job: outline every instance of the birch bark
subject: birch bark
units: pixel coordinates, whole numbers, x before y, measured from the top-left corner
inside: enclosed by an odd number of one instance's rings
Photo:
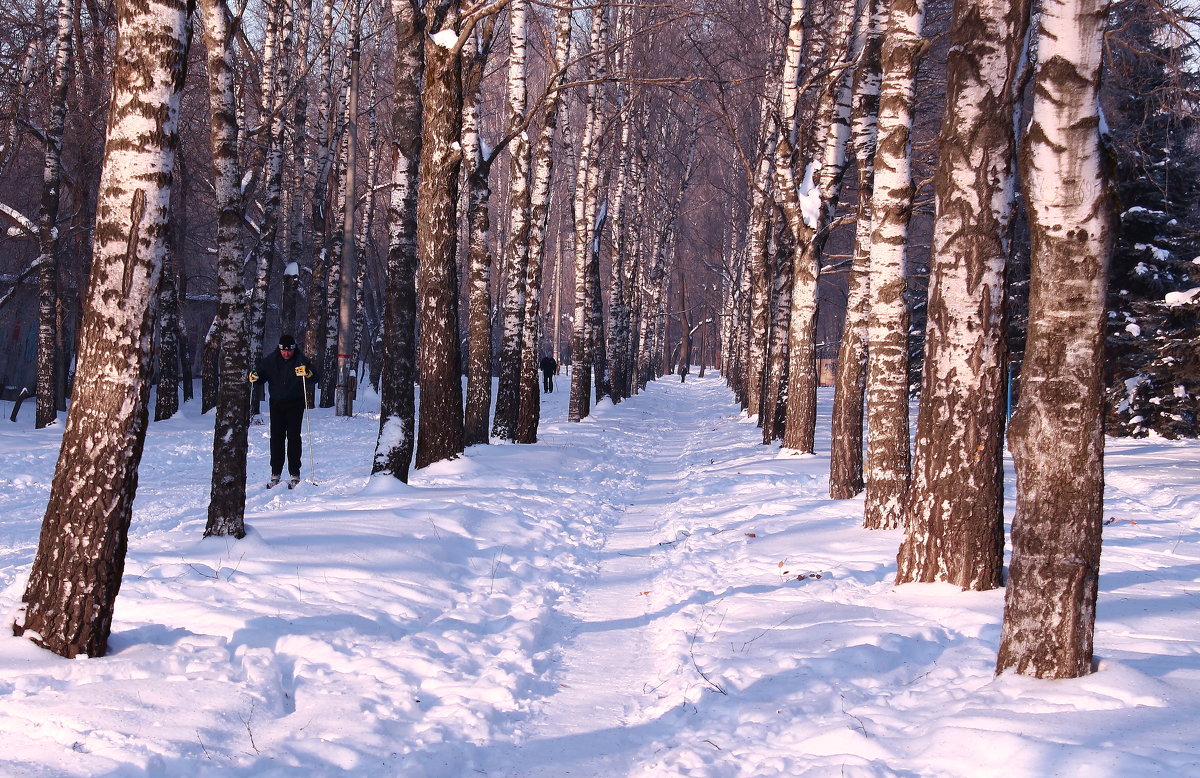
[[[910,473],[908,386],[908,308],[904,298],[908,228],[914,196],[911,168],[911,131],[916,69],[927,44],[921,35],[926,0],[892,0],[882,55],[882,80],[872,195],[872,232],[870,262],[870,316],[868,328],[868,361],[867,402],[868,410],[867,475],[864,526],[875,530],[901,527]]]
[[[74,11],[72,0],[59,0],[57,8],[54,64],[51,75],[50,113],[44,133],[45,140],[42,195],[37,228],[39,248],[38,266],[39,278],[39,299],[35,428],[40,429],[57,422],[56,362],[60,349],[58,321],[59,286],[57,253],[58,241],[57,223],[60,209],[62,169],[62,143],[71,73],[70,64],[73,46],[72,23]]]
[[[515,440],[520,443],[535,443],[540,420],[540,393],[538,377],[538,365],[540,353],[542,279],[550,216],[551,188],[554,166],[553,145],[561,103],[558,87],[565,77],[571,44],[570,28],[571,13],[569,8],[562,8],[556,14],[555,39],[551,77],[547,83],[547,92],[542,105],[542,123],[532,150],[531,176],[529,249],[525,322],[521,352],[520,400]]]
[[[489,199],[491,194],[489,179],[495,151],[485,151],[480,137],[482,86],[485,65],[491,44],[492,31],[490,26],[470,36],[463,50],[464,98],[462,144],[466,169],[468,242],[467,257],[468,289],[467,333],[467,390],[464,427],[464,442],[466,446],[489,443],[488,424],[492,401],[492,256],[489,233],[490,225]]]
[[[386,473],[403,482],[407,482],[415,443],[416,412],[415,407],[416,349],[417,192],[421,139],[422,104],[420,88],[424,52],[423,43],[424,19],[415,0],[392,0],[396,41],[391,139],[393,147],[393,178],[388,210],[388,228],[389,238],[384,315],[384,366],[381,376],[380,428],[372,469],[374,473]]]
[[[37,551],[13,630],[63,657],[105,654],[115,600],[121,583],[129,525],[148,416],[149,350],[153,318],[153,299],[165,249],[170,190],[178,138],[179,99],[187,52],[189,7],[185,2],[117,2],[116,55],[95,237],[94,259],[82,329],[74,392]]]
[[[869,310],[870,300],[869,292],[870,252],[872,224],[871,199],[873,184],[873,165],[877,136],[882,38],[886,9],[882,0],[869,0],[864,11],[869,15],[863,52],[855,72],[855,95],[852,121],[858,181],[857,223],[853,257],[848,284],[846,314],[839,350],[831,427],[830,498],[849,499],[860,493],[864,486],[862,452]]]
[[[335,416],[352,416],[357,377],[356,352],[354,345],[358,306],[358,241],[356,236],[358,227],[357,188],[359,76],[361,67],[362,7],[356,1],[350,10],[351,23],[346,115],[346,160],[342,186],[343,196],[339,307],[337,325],[336,354],[337,378],[335,393]]]
[[[244,522],[249,403],[247,323],[243,275],[244,249],[242,234],[244,211],[241,185],[242,173],[237,154],[239,131],[233,68],[233,33],[227,7],[222,0],[202,0],[211,114],[211,143],[218,214],[217,237],[218,267],[218,328],[215,337],[219,350],[219,382],[213,442],[213,468],[206,535],[244,537]]]
[[[908,496],[905,537],[898,554],[897,582],[946,581],[966,589],[985,590],[1001,585],[1004,540],[1003,495],[1003,430],[1005,399],[1005,270],[1013,208],[1014,172],[1014,80],[1024,55],[1029,6],[1024,0],[958,0],[954,6],[948,62],[947,106],[940,137],[936,186],[936,213],[929,285],[922,391],[914,447],[913,479]]]
[[[1098,105],[1104,24],[1108,3],[1103,0],[1050,0],[1042,4],[1032,119],[1022,150],[1022,184],[1029,214],[1032,249],[1028,331],[1019,406],[1008,431],[1017,475],[1017,506],[1012,535],[1013,550],[996,672],[1013,669],[1022,674],[1045,678],[1078,677],[1092,672],[1093,635],[1101,548],[1103,481],[1103,345],[1107,268],[1113,241],[1111,203],[1103,162]]]
[[[496,405],[493,418],[492,435],[510,440],[515,437],[520,402],[519,385],[522,358],[523,328],[525,324],[527,274],[529,255],[530,216],[530,146],[527,132],[521,129],[509,144],[509,213],[508,236],[504,253],[504,287],[500,308],[500,350]],[[528,0],[512,0],[508,3],[510,52],[507,71],[508,123],[511,132],[521,125],[525,118],[527,102],[527,32]]]
[[[588,282],[592,255],[593,231],[598,201],[599,157],[596,146],[599,129],[600,92],[597,82],[604,77],[603,48],[607,43],[607,6],[601,2],[593,9],[591,34],[588,85],[586,89],[586,115],[584,131],[580,146],[574,200],[574,216],[575,220],[574,243],[576,272],[575,289],[575,310],[572,335],[572,371],[567,421],[577,422],[590,414],[593,364],[592,297]]]
[[[849,65],[857,56],[858,36],[854,32],[862,2],[845,2],[836,11],[831,40],[825,59],[829,74],[818,79],[820,97],[816,123],[814,160],[808,164],[798,202],[794,191],[782,199],[796,243],[793,249],[792,300],[789,324],[787,415],[782,447],[797,454],[813,454],[815,447],[817,384],[815,340],[819,263],[834,215],[848,161],[846,147],[850,132],[852,73]]]
[[[462,112],[460,5],[458,0],[446,0],[425,5],[426,35],[424,42],[424,87],[422,93],[422,139],[417,210],[417,229],[419,324],[418,365],[421,395],[415,465],[419,468],[461,455],[463,448],[463,406],[458,325],[458,296],[456,207],[461,156],[460,136]]]

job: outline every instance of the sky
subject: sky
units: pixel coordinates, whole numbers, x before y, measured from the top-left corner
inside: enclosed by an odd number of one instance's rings
[[[822,389],[817,456],[782,458],[738,407],[717,373],[682,383],[666,377],[618,406],[605,401],[583,423],[566,423],[566,376],[545,400],[539,444],[475,446],[458,459],[415,471],[410,484],[368,476],[378,427],[378,398],[365,392],[350,418],[313,411],[301,485],[267,490],[267,426],[252,426],[246,539],[203,538],[212,454],[212,421],[189,402],[175,419],[150,425],[108,656],[97,659],[56,657],[0,627],[0,775],[7,776],[670,776],[1200,776],[1200,443],[1109,439],[1095,674],[1053,682],[994,672],[1004,592],[964,592],[945,584],[893,585],[900,532],[861,529],[862,500],[827,499],[829,390]],[[10,624],[29,574],[62,429],[33,430],[31,407],[15,423],[0,423],[0,612]]]

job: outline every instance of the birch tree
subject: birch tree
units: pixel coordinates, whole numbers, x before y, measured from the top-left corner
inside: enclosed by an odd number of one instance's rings
[[[946,581],[967,589],[984,590],[1000,586],[1003,563],[1003,429],[1005,405],[1005,272],[1015,188],[1014,85],[1025,48],[1029,9],[1027,1],[958,0],[954,7],[948,63],[947,105],[938,146],[935,223],[929,284],[923,379],[904,541],[899,549],[897,582]]]
[[[341,270],[336,351],[337,379],[335,395],[335,413],[339,416],[352,416],[357,377],[356,370],[357,352],[354,347],[357,317],[358,285],[358,242],[356,236],[358,214],[357,201],[358,105],[361,59],[362,18],[364,9],[356,1],[350,10],[351,22],[346,111],[346,158],[344,178],[342,186],[343,199],[341,241]]]
[[[481,141],[481,107],[484,72],[493,37],[493,26],[490,19],[469,37],[463,51],[464,106],[463,110],[462,145],[466,170],[468,243],[467,254],[468,291],[467,332],[467,392],[464,420],[464,444],[468,446],[488,443],[488,430],[492,396],[492,254],[490,238],[490,174],[496,152]]]
[[[598,84],[604,77],[604,66],[601,52],[607,43],[607,6],[602,2],[593,9],[589,59],[584,131],[580,143],[574,198],[574,244],[576,269],[574,317],[572,336],[572,371],[567,421],[578,422],[590,414],[593,364],[592,291],[588,284],[592,269],[594,230],[598,205],[599,157],[597,148],[600,129],[599,113],[601,96]]]
[[[275,272],[276,244],[282,204],[284,102],[290,87],[289,59],[293,41],[293,17],[291,0],[286,0],[267,8],[267,26],[261,60],[264,99],[261,107],[259,132],[263,138],[265,164],[260,176],[265,183],[261,215],[253,229],[256,234],[251,249],[252,264],[255,270],[247,321],[247,332],[250,361],[255,363],[263,354],[269,289]]]
[[[563,6],[556,13],[556,18],[552,70],[541,105],[541,125],[532,148],[530,174],[531,179],[529,241],[526,292],[525,326],[522,330],[520,392],[515,440],[519,443],[536,443],[540,416],[539,359],[540,355],[542,276],[544,267],[550,216],[551,188],[554,166],[553,146],[561,103],[560,86],[565,76],[571,48],[571,9]]]
[[[239,132],[233,69],[233,35],[228,10],[222,0],[202,0],[211,117],[211,140],[217,208],[218,298],[217,329],[214,340],[219,344],[219,383],[213,439],[213,467],[208,517],[204,535],[231,535],[238,538],[245,536],[244,519],[249,408],[247,324],[243,277],[244,250],[242,232],[244,212],[238,151]]]
[[[37,551],[13,630],[61,656],[102,656],[106,651],[115,601],[121,583],[129,524],[148,417],[149,357],[154,298],[165,246],[171,182],[177,145],[179,99],[186,60],[190,8],[186,3],[117,1],[116,57],[95,235],[94,261],[84,316],[74,392]]]
[[[511,131],[516,133],[509,145],[509,210],[508,233],[504,254],[504,288],[500,301],[500,333],[499,376],[492,428],[492,435],[509,440],[515,437],[520,398],[519,387],[521,364],[522,329],[525,325],[527,274],[529,251],[530,219],[530,179],[531,151],[527,131],[516,129],[524,124],[527,102],[527,31],[528,5],[526,0],[511,0],[508,5],[510,43],[507,74],[508,122]]]
[[[324,366],[327,323],[327,292],[334,282],[329,271],[330,262],[329,235],[327,212],[328,188],[337,144],[333,134],[335,103],[333,88],[334,58],[331,44],[334,30],[334,13],[333,0],[324,0],[322,5],[319,74],[320,91],[316,119],[314,182],[310,211],[313,239],[315,244],[307,303],[307,324],[305,328],[304,353],[316,364]],[[312,405],[314,387],[309,387],[308,403]],[[330,371],[324,370],[326,378]]]
[[[865,8],[868,18],[864,31],[866,36],[855,74],[855,93],[852,120],[854,149],[856,157],[858,201],[854,250],[847,287],[846,312],[839,349],[831,425],[830,498],[849,499],[860,493],[864,487],[862,453],[869,308],[869,269],[872,224],[871,205],[880,85],[880,59],[886,8],[883,0],[869,0]]]
[[[421,125],[422,109],[420,84],[424,63],[424,19],[416,0],[391,0],[396,42],[391,140],[393,151],[393,177],[388,209],[388,251],[384,313],[384,367],[381,375],[380,428],[372,469],[374,473],[386,473],[406,483],[415,445],[416,412],[415,407],[416,348],[417,195],[419,164],[422,141]]]
[[[830,72],[817,80],[820,95],[816,118],[812,159],[807,164],[799,194],[795,190],[795,165],[799,160],[793,153],[788,161],[789,169],[780,174],[782,160],[777,158],[776,169],[778,183],[792,187],[781,199],[795,243],[793,247],[792,291],[789,324],[787,418],[782,445],[784,449],[801,454],[813,454],[815,443],[817,387],[815,339],[819,262],[833,217],[847,163],[846,143],[849,136],[852,89],[850,62],[856,57],[854,28],[862,2],[845,2],[836,11],[830,44],[826,48],[825,64]]]
[[[441,460],[456,458],[463,450],[463,405],[458,327],[458,280],[456,264],[457,233],[456,210],[461,152],[460,139],[462,102],[460,56],[469,27],[464,33],[459,0],[440,0],[425,5],[426,27],[419,192],[417,199],[417,230],[419,322],[418,366],[421,392],[415,465],[420,468]]]
[[[38,220],[38,246],[39,300],[35,428],[41,429],[57,421],[57,363],[60,333],[57,323],[59,299],[58,288],[58,220],[61,197],[63,135],[66,115],[68,90],[70,85],[73,33],[72,26],[74,7],[71,0],[59,0],[57,8],[55,45],[50,88],[50,114],[44,133],[44,155],[42,197]]]
[[[925,0],[891,0],[882,58],[882,79],[871,206],[872,230],[870,261],[870,314],[868,336],[868,407],[867,476],[864,526],[875,529],[897,528],[901,525],[910,472],[908,391],[908,310],[904,295],[906,284],[906,250],[909,222],[915,193],[911,170],[911,132],[916,69],[927,44],[922,35]]]
[[[1101,548],[1103,481],[1102,346],[1108,259],[1112,249],[1112,221],[1099,127],[1098,99],[1106,2],[1102,0],[1048,0],[1042,5],[1031,124],[1021,149],[1022,185],[1028,210],[1032,243],[1028,331],[1019,404],[1008,433],[1017,475],[1017,505],[1012,534],[1013,549],[996,672],[1012,669],[1022,674],[1046,678],[1078,677],[1092,672],[1093,635]]]

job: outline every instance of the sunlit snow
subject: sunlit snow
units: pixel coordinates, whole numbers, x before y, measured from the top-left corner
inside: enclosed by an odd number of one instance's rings
[[[566,424],[567,375],[545,396],[539,444],[472,446],[464,457],[414,472],[410,486],[369,474],[379,428],[378,399],[365,386],[352,418],[319,408],[310,416],[316,485],[267,490],[267,427],[252,428],[246,539],[203,538],[210,480],[212,419],[187,402],[180,418],[150,424],[109,657],[62,660],[0,629],[0,774],[19,776],[193,776],[617,777],[1190,775],[1200,767],[1200,594],[1200,442],[1108,440],[1103,564],[1096,636],[1098,673],[1075,681],[1050,682],[993,673],[1004,592],[963,592],[946,585],[892,586],[899,533],[861,530],[862,500],[828,500],[829,390],[821,389],[817,457],[781,458],[740,411],[717,374],[686,382],[663,380],[618,406],[604,401],[583,424]],[[28,405],[17,422],[0,425],[0,612],[15,617],[36,544],[62,429],[34,431]]]

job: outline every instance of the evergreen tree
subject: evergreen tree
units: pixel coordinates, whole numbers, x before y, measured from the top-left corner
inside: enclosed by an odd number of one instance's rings
[[[1200,436],[1200,361],[1193,347],[1200,335],[1200,266],[1200,237],[1195,209],[1200,202],[1199,165],[1190,147],[1196,132],[1195,114],[1186,95],[1198,79],[1183,69],[1184,44],[1161,14],[1141,4],[1130,4],[1113,14],[1120,46],[1112,47],[1110,88],[1106,108],[1116,160],[1117,193],[1121,211],[1110,281],[1107,341],[1109,369],[1107,431],[1114,435],[1142,437],[1154,433],[1171,438]]]

